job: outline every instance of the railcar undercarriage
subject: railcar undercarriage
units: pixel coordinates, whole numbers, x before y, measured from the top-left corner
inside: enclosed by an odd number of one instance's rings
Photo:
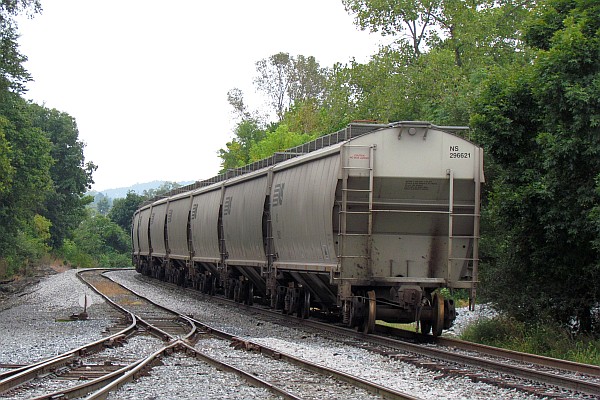
[[[325,316],[330,320],[335,320],[365,333],[374,333],[376,320],[381,320],[390,323],[417,323],[416,329],[425,334],[440,335],[444,329],[450,329],[456,316],[454,301],[446,298],[432,288],[425,289],[418,285],[382,286],[351,286],[352,293],[350,297],[344,300],[339,300],[336,286],[328,285],[328,296],[323,296],[322,287],[311,286],[306,278],[299,274],[279,273],[279,279],[270,279],[271,285],[274,289],[264,290],[268,285],[269,279],[257,284],[234,268],[227,268],[209,263],[187,263],[183,260],[138,257],[134,259],[136,271],[150,277],[185,287],[189,287],[208,295],[222,295],[237,302],[251,305],[259,303],[281,311],[285,314],[296,315],[300,318],[309,318],[310,314]],[[337,297],[337,301],[322,301],[332,299]],[[291,279],[295,275],[299,280]]]

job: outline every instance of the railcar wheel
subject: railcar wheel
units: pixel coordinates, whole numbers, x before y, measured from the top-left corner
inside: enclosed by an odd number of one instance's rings
[[[285,287],[279,286],[277,287],[276,298],[276,305],[275,309],[278,310],[284,310],[285,305],[286,289]]]
[[[430,333],[432,328],[432,325],[431,321],[422,320],[420,321],[421,333],[425,335],[426,335]]]
[[[364,300],[362,297],[354,296],[351,301],[349,316],[348,327],[352,328],[356,327],[362,324],[364,313]]]
[[[375,332],[376,312],[376,298],[375,291],[372,290],[367,292],[368,299],[367,314],[364,320],[363,333],[367,334]]]
[[[253,283],[249,282],[247,284],[246,304],[250,306],[252,306],[254,303],[254,287]]]
[[[285,313],[291,315],[295,313],[298,314],[300,304],[299,303],[300,298],[299,297],[299,289],[291,287],[287,288],[286,304]]]
[[[270,297],[270,306],[272,309],[276,309],[277,305],[277,299],[276,290],[275,293],[272,291],[271,290]]]
[[[218,279],[216,276],[211,278],[210,277],[211,281],[210,287],[208,293],[209,294],[214,296],[216,293],[216,291],[218,280]]]
[[[234,292],[233,299],[236,302],[241,302],[243,298],[242,293],[242,283],[238,281],[235,281],[233,292]]]
[[[299,311],[298,312],[297,316],[300,318],[305,319],[309,318],[310,312],[310,304],[311,298],[309,290],[303,289],[301,294]]]
[[[234,300],[235,294],[235,280],[233,279],[228,279],[226,283],[226,285],[227,285],[225,289],[227,294],[226,297],[231,300]]]
[[[441,335],[443,330],[444,324],[444,299],[442,295],[435,293],[433,297],[433,317],[432,321],[433,335],[437,337]]]

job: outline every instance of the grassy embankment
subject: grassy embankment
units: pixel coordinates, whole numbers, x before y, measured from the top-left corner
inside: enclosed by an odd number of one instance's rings
[[[493,319],[486,319],[480,320],[467,327],[461,336],[461,339],[507,349],[589,364],[600,365],[600,339],[589,336],[582,336],[574,337],[564,328],[548,323],[525,324],[516,320],[500,316]]]

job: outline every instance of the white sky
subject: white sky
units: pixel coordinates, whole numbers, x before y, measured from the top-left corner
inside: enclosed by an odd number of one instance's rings
[[[235,87],[242,89],[250,108],[260,108],[263,100],[254,92],[255,62],[281,51],[296,55],[314,56],[323,67],[338,62],[346,63],[352,58],[365,63],[377,50],[382,37],[359,31],[339,0],[219,0],[215,1],[183,0],[166,1],[147,0],[42,0],[43,13],[30,20],[20,20],[20,50],[30,59],[25,65],[34,78],[25,97],[67,113],[77,120],[80,140],[86,143],[85,158],[98,166],[93,189],[100,191],[155,180],[179,181],[204,179],[218,174],[220,160],[216,152],[231,140],[234,123],[231,106],[227,102],[227,91]]]

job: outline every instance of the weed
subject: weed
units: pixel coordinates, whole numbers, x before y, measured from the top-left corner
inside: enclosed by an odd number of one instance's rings
[[[461,336],[463,340],[529,353],[589,364],[600,365],[600,339],[588,337],[572,337],[567,329],[548,322],[541,322],[533,324],[528,324],[506,317],[500,316],[495,318],[477,321],[466,328]]]

